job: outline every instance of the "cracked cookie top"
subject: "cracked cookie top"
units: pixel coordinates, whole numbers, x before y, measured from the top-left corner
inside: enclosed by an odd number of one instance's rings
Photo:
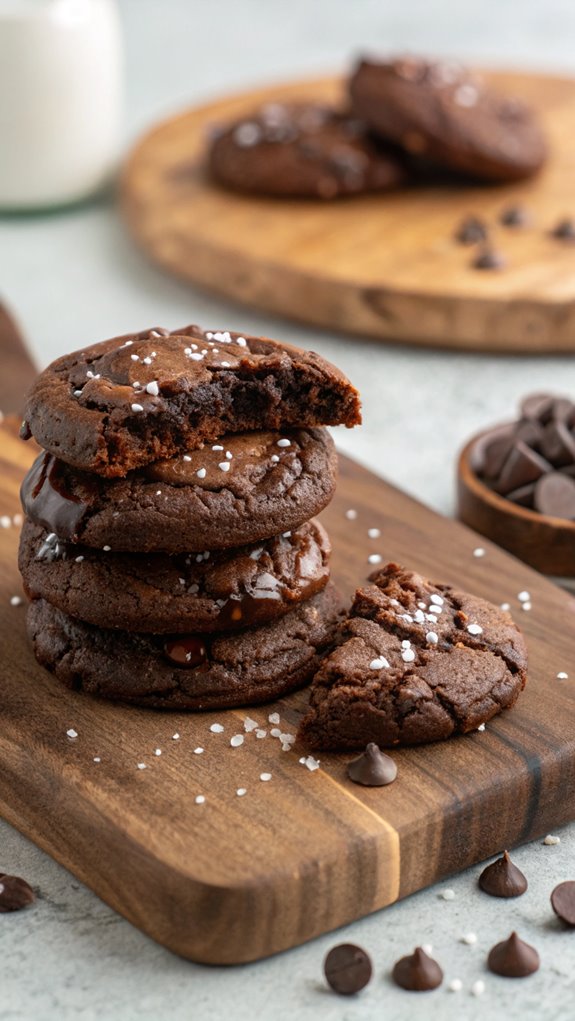
[[[512,706],[526,683],[527,655],[524,637],[507,612],[484,600],[444,584],[434,584],[392,562],[370,576],[370,585],[357,591],[350,613],[342,628],[339,646],[323,663],[313,682],[309,712],[301,723],[300,736],[312,748],[350,749],[365,746],[369,740],[381,745],[425,743],[474,730],[503,709]]]

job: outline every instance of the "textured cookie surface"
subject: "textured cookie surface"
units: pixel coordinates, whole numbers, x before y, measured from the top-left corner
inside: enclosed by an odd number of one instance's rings
[[[26,521],[21,534],[19,566],[28,596],[41,597],[71,616],[98,626],[138,632],[167,633],[226,630],[260,625],[280,617],[324,588],[329,578],[329,538],[318,521],[307,522],[300,528],[254,545],[230,551],[179,555],[113,553],[65,543],[41,527]]]
[[[105,479],[73,469],[49,454],[41,454],[27,475],[20,491],[26,516],[62,539],[112,551],[185,553],[241,546],[297,527],[327,506],[336,487],[337,457],[333,441],[325,428],[283,433],[261,432],[223,437],[219,442],[166,461],[157,462],[120,479]]]
[[[209,165],[212,175],[225,186],[244,192],[291,197],[310,197],[328,199],[365,192],[391,189],[401,183],[406,174],[396,152],[371,138],[363,124],[355,118],[327,107],[309,103],[269,103],[245,118],[227,127],[212,142],[209,155]]]
[[[161,708],[205,710],[266,702],[304,685],[317,668],[321,655],[331,644],[341,616],[341,600],[331,582],[323,591],[276,622],[241,632],[226,634],[181,636],[173,639],[95,628],[74,620],[42,599],[34,600],[28,608],[27,625],[35,656],[40,664],[48,668],[66,686],[105,698]]]
[[[386,746],[425,743],[474,730],[504,709],[512,706],[526,683],[527,653],[523,635],[508,614],[484,600],[446,585],[435,584],[392,563],[371,576],[371,585],[357,591],[354,603],[340,635],[341,644],[325,659],[312,684],[309,710],[300,727],[300,738],[312,748],[351,749],[365,747],[368,742]]]
[[[361,422],[358,394],[343,374],[317,354],[263,338],[245,337],[225,331],[205,332],[195,325],[172,332],[157,328],[105,341],[56,360],[38,377],[28,397],[22,436],[33,435],[41,446],[72,466],[109,477],[126,475],[129,470],[194,449],[225,434],[251,430],[343,424],[350,427]]]
[[[529,176],[539,170],[546,158],[546,143],[535,114],[520,100],[500,95],[484,85],[479,78],[453,62],[434,63],[414,58],[404,58],[385,63],[362,61],[351,78],[350,93],[354,111],[384,138],[396,143],[409,152],[474,176],[497,180],[513,180]]]

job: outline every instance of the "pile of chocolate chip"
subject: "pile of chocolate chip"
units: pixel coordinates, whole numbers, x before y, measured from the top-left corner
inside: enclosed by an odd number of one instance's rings
[[[556,518],[575,520],[575,403],[567,398],[545,393],[535,393],[525,398],[520,405],[520,416],[517,421],[490,431],[479,440],[473,455],[473,467],[477,474],[493,491],[519,505]]]

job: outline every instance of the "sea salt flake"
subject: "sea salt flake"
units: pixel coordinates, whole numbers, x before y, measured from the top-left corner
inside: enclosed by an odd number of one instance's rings
[[[157,756],[161,756],[162,754],[162,750],[158,748],[156,748],[154,752],[154,755]]]
[[[281,448],[286,448],[290,446],[291,446],[291,441],[286,438],[282,438],[277,441],[277,446]]]
[[[463,985],[461,980],[457,978],[451,980],[448,986],[448,990],[452,992],[458,992],[462,989]]]
[[[367,559],[369,564],[377,564],[381,563],[383,557],[379,554],[370,554]]]
[[[213,723],[209,728],[212,733],[222,733],[224,730],[224,726],[218,723]]]
[[[270,781],[272,777],[272,773],[265,772],[260,774],[260,780],[264,782]]]
[[[243,797],[247,792],[248,791],[244,788],[238,788],[236,791],[236,795],[239,797]]]
[[[304,763],[306,767],[309,771],[315,771],[320,768],[320,761],[314,758],[313,756],[309,755],[304,759]]]
[[[10,598],[10,605],[11,605],[15,607],[22,605],[23,601],[22,597],[18,596],[19,595],[15,595]]]
[[[532,607],[532,606],[531,602],[527,601],[524,601],[521,605],[521,609],[524,611],[530,611]]]
[[[480,979],[475,981],[471,987],[471,991],[472,995],[478,997],[482,995],[485,991],[485,982]]]
[[[275,463],[279,462],[280,459],[278,455],[277,454],[273,454],[272,456],[271,454],[271,460],[274,464]]]
[[[229,461],[224,461],[226,462],[220,462],[218,466],[222,472],[228,472],[230,469],[230,465]]]
[[[266,737],[268,732],[264,729],[259,728],[255,730],[255,735],[257,739],[262,739]]]
[[[391,666],[388,661],[385,657],[381,656],[375,658],[370,662],[369,667],[372,670],[376,670],[387,669]]]
[[[376,528],[371,528],[369,529],[368,530],[368,537],[374,539],[378,538],[382,535],[380,529]]]
[[[557,679],[564,680],[568,679],[568,675],[565,671],[561,671],[556,674]]]
[[[141,404],[137,403],[133,403],[132,402],[131,407],[132,412],[136,413],[143,412],[144,410],[143,406]]]
[[[444,900],[450,901],[455,899],[455,892],[452,888],[448,888],[441,892],[439,896]]]
[[[101,762],[101,758],[98,756],[97,756],[93,758],[93,760],[95,763],[99,763]]]
[[[479,625],[475,623],[467,625],[467,632],[473,636],[477,636],[483,634],[483,628]]]
[[[522,603],[525,602],[529,602],[531,598],[529,592],[525,590],[522,591],[517,594],[518,601]]]
[[[192,459],[190,455],[185,454],[184,456],[183,454],[183,460],[186,462],[191,462]]]
[[[357,518],[357,511],[353,509],[348,509],[345,513],[345,517],[349,520],[356,520]]]
[[[477,936],[474,932],[470,932],[465,934],[461,937],[461,942],[467,945],[475,945],[477,942]]]
[[[481,558],[484,557],[486,552],[484,548],[480,547],[476,547],[473,551],[473,556],[477,558]]]
[[[7,529],[7,528],[11,527],[11,518],[7,515],[2,515],[0,518],[0,527]]]
[[[205,796],[201,795],[197,795],[195,798],[195,803],[199,805],[205,803]]]
[[[543,844],[549,846],[554,846],[558,845],[562,841],[560,837],[553,835],[549,834],[543,839]]]
[[[198,478],[203,479],[206,477],[207,472],[205,468],[201,468],[197,470],[196,474]]]
[[[442,597],[434,593],[430,597],[430,602],[438,606],[443,606],[444,600]]]
[[[483,732],[486,730],[486,726],[484,722],[477,727],[477,731]]]
[[[507,602],[503,602],[505,603],[500,604],[500,609],[506,612],[510,611],[510,604]]]
[[[272,724],[276,725],[280,723],[280,717],[279,713],[275,712],[268,715],[268,721]]]
[[[240,734],[236,734],[230,739],[230,743],[231,747],[237,747],[241,746],[244,742],[244,735]]]
[[[194,754],[199,755],[199,754],[203,754],[204,751],[203,747],[199,746],[194,749]]]
[[[407,663],[412,662],[416,659],[415,653],[412,649],[404,649],[401,654],[403,661]]]
[[[143,770],[147,768],[147,765],[144,763],[142,762],[137,764],[137,767],[139,770]]]
[[[249,733],[257,729],[258,726],[257,721],[253,720],[252,718],[246,717],[244,721],[244,730]]]
[[[431,631],[426,634],[426,642],[433,645],[438,644],[438,636],[436,632]]]
[[[282,732],[281,731],[278,727],[273,727],[270,731],[270,736],[275,737],[273,738],[278,738],[280,737]]]
[[[78,734],[76,730],[72,728],[71,728],[66,731],[68,737],[72,739],[76,739],[78,736]]]
[[[176,733],[173,734],[172,739],[173,740],[179,740],[180,738],[180,734],[176,732]]]

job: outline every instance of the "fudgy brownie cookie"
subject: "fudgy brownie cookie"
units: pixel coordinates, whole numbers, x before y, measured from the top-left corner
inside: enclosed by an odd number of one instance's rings
[[[312,748],[357,749],[372,741],[381,746],[418,744],[447,738],[453,734],[470,732],[504,709],[512,706],[526,683],[527,655],[524,637],[508,614],[484,600],[442,584],[435,584],[392,563],[370,576],[371,585],[357,591],[350,614],[342,628],[341,643],[322,664],[312,683],[309,711],[300,725],[300,738]]]
[[[547,155],[546,143],[535,114],[520,100],[501,95],[484,85],[478,77],[453,62],[431,62],[415,58],[404,58],[381,63],[365,60],[360,62],[350,80],[350,94],[354,110],[372,129],[409,152],[473,176],[496,180],[514,180],[530,176],[540,169]]]
[[[254,545],[228,551],[177,555],[108,553],[62,542],[55,534],[27,521],[21,532],[19,566],[27,594],[32,598],[41,597],[71,616],[98,626],[139,632],[174,633],[189,631],[211,632],[260,625],[280,617],[324,588],[329,578],[330,543],[324,528],[316,521],[307,522],[297,529]]]
[[[213,442],[226,433],[343,424],[350,427],[361,422],[359,396],[343,374],[317,354],[263,338],[245,337],[226,331],[204,331],[195,325],[171,332],[158,328],[109,340],[57,359],[38,377],[28,397],[22,436],[33,436],[43,448],[74,467],[108,477],[123,476],[132,469],[200,447],[202,443]]]
[[[324,590],[276,622],[245,631],[212,635],[188,635],[171,638],[100,629],[76,621],[42,599],[32,601],[28,610],[28,631],[38,663],[53,672],[66,686],[105,698],[158,708],[205,710],[246,705],[269,701],[305,684],[317,668],[322,653],[330,646],[341,615],[341,599],[331,582]]]
[[[289,197],[309,197],[327,199],[393,188],[402,182],[406,175],[397,152],[370,137],[364,125],[354,117],[329,107],[310,103],[276,103],[267,104],[248,116],[228,126],[215,136],[209,152],[209,167],[213,177],[225,186],[242,192]]]
[[[187,553],[241,546],[297,527],[328,505],[336,486],[337,456],[330,434],[324,428],[280,433],[261,432],[226,436],[216,443],[166,461],[160,461],[115,480],[77,471],[46,453],[40,454],[23,482],[21,494],[24,511],[30,519],[62,539],[109,551]]]

